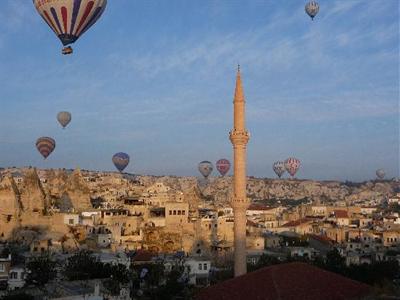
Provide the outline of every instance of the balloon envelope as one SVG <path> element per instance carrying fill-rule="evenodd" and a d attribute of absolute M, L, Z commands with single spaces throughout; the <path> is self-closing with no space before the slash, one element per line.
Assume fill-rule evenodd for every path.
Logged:
<path fill-rule="evenodd" d="M 58 121 L 62 126 L 64 128 L 70 123 L 71 119 L 71 113 L 64 111 L 62 111 L 57 114 L 57 119 Z"/>
<path fill-rule="evenodd" d="M 295 175 L 298 170 L 300 166 L 300 160 L 297 159 L 293 157 L 292 157 L 285 160 L 285 168 L 292 177 Z"/>
<path fill-rule="evenodd" d="M 317 14 L 319 11 L 319 4 L 315 1 L 311 1 L 306 4 L 305 9 L 306 13 L 313 19 Z"/>
<path fill-rule="evenodd" d="M 230 160 L 224 159 L 219 159 L 216 163 L 216 167 L 220 174 L 223 176 L 228 173 L 229 170 L 231 165 L 229 161 Z"/>
<path fill-rule="evenodd" d="M 112 160 L 116 168 L 121 172 L 124 170 L 129 163 L 130 159 L 129 155 L 125 153 L 121 152 L 114 154 L 114 157 L 113 155 Z"/>
<path fill-rule="evenodd" d="M 106 8 L 107 0 L 45 0 L 47 1 L 39 0 L 32 0 L 37 11 L 60 40 L 64 46 L 73 43 L 99 19 Z"/>
<path fill-rule="evenodd" d="M 285 163 L 281 161 L 278 161 L 273 164 L 273 169 L 276 174 L 280 179 L 283 174 L 284 174 L 285 170 Z"/>
<path fill-rule="evenodd" d="M 50 137 L 41 137 L 37 139 L 36 143 L 36 147 L 37 149 L 44 158 L 46 158 L 52 153 L 56 146 L 56 143 L 54 139 Z"/>
<path fill-rule="evenodd" d="M 383 179 L 385 176 L 385 171 L 383 169 L 380 169 L 376 170 L 376 175 L 379 179 Z"/>
<path fill-rule="evenodd" d="M 203 161 L 198 164 L 198 169 L 201 174 L 206 178 L 210 175 L 213 170 L 213 166 L 211 162 L 209 161 Z"/>

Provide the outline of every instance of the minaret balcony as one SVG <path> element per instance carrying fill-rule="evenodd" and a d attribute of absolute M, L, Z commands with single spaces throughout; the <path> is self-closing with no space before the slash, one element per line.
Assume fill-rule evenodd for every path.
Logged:
<path fill-rule="evenodd" d="M 250 138 L 250 135 L 248 131 L 246 130 L 238 130 L 234 129 L 230 131 L 229 136 L 230 134 L 230 139 L 233 145 L 246 145 L 248 142 Z"/>

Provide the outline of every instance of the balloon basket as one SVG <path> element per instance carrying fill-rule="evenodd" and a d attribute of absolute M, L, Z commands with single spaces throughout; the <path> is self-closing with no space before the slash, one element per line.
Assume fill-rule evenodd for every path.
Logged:
<path fill-rule="evenodd" d="M 62 54 L 64 55 L 68 55 L 73 53 L 73 51 L 72 47 L 68 46 L 69 47 L 64 47 L 62 50 Z"/>

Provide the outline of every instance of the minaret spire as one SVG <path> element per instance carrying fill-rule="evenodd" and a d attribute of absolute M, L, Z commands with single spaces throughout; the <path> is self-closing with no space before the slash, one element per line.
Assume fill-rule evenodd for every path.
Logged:
<path fill-rule="evenodd" d="M 233 187 L 234 193 L 232 201 L 232 208 L 233 206 L 235 220 L 234 225 L 234 261 L 234 272 L 236 277 L 246 273 L 246 211 L 249 204 L 247 197 L 246 190 L 246 149 L 249 138 L 249 134 L 245 126 L 245 102 L 241 78 L 240 65 L 238 65 L 234 98 L 233 102 L 234 106 L 234 127 L 230 134 L 230 139 L 233 145 L 234 159 L 234 166 Z"/>

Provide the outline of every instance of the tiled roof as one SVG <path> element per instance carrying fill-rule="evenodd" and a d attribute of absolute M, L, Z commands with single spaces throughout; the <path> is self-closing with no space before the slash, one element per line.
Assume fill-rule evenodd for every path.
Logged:
<path fill-rule="evenodd" d="M 313 221 L 307 218 L 301 218 L 303 219 L 294 220 L 296 221 L 291 221 L 281 226 L 282 227 L 294 227 L 308 222 Z"/>
<path fill-rule="evenodd" d="M 323 235 L 319 235 L 311 234 L 309 236 L 314 239 L 326 244 L 331 244 L 332 242 L 332 240 L 328 237 Z"/>
<path fill-rule="evenodd" d="M 254 299 L 261 300 L 322 300 L 332 300 L 357 299 L 370 293 L 370 287 L 362 283 L 349 279 L 337 274 L 323 270 L 308 264 L 296 262 L 271 266 L 234 278 L 204 289 L 199 292 L 194 299 L 199 300 L 250 300 Z"/>
<path fill-rule="evenodd" d="M 132 259 L 134 260 L 132 261 L 151 261 L 153 257 L 154 257 L 157 255 L 152 252 L 144 250 L 138 250 L 134 255 Z"/>
<path fill-rule="evenodd" d="M 334 214 L 336 218 L 348 218 L 348 214 L 347 211 L 343 210 L 334 210 Z"/>
<path fill-rule="evenodd" d="M 246 225 L 248 226 L 255 227 L 259 227 L 257 223 L 250 220 L 247 220 Z"/>

